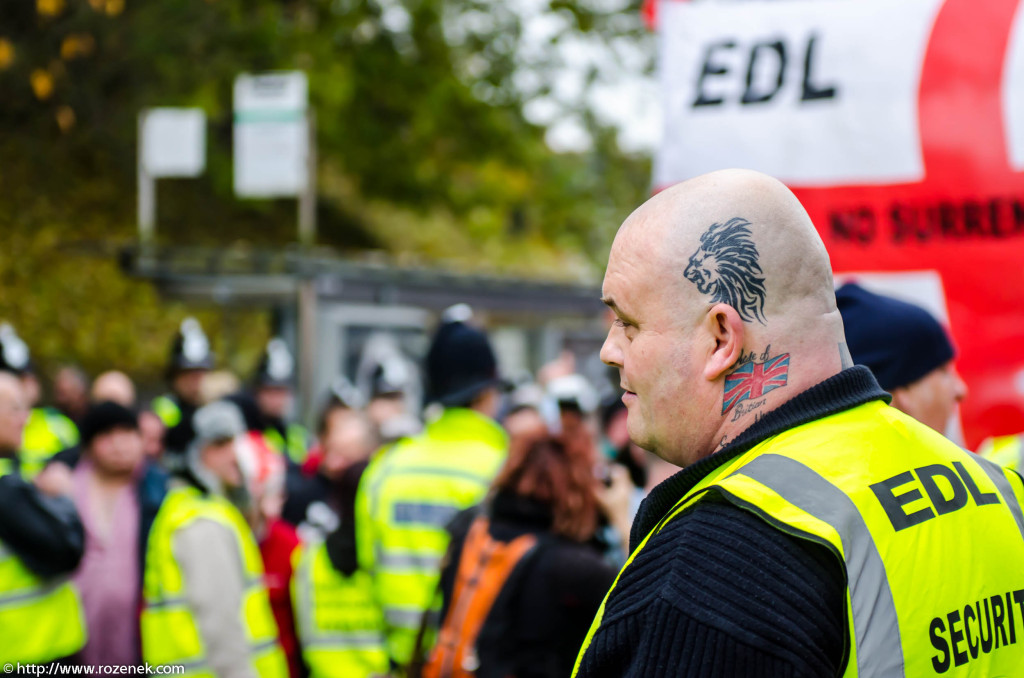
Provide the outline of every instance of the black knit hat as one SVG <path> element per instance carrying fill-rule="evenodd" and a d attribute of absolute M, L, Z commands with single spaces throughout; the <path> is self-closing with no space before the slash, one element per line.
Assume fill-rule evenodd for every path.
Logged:
<path fill-rule="evenodd" d="M 79 428 L 81 444 L 83 448 L 88 448 L 94 438 L 117 428 L 138 430 L 138 422 L 136 413 L 121 405 L 110 401 L 106 401 L 91 406 L 87 412 Z"/>
<path fill-rule="evenodd" d="M 924 309 L 909 303 L 870 292 L 853 283 L 848 283 L 836 291 L 837 304 L 843 319 L 848 346 L 854 363 L 869 366 L 882 388 L 889 390 L 911 384 L 955 358 L 955 351 L 945 330 L 940 323 Z"/>
<path fill-rule="evenodd" d="M 466 405 L 485 389 L 492 386 L 504 387 L 506 383 L 498 377 L 496 358 L 486 334 L 481 330 L 460 321 L 442 323 L 436 332 L 426 358 L 426 369 L 429 386 L 429 401 L 436 401 L 448 407 Z"/>

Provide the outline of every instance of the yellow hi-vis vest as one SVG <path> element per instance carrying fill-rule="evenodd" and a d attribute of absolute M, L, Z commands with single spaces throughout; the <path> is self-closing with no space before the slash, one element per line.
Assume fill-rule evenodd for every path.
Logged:
<path fill-rule="evenodd" d="M 176 487 L 169 492 L 156 517 L 148 539 L 143 584 L 144 607 L 141 617 L 141 636 L 144 661 L 155 666 L 168 665 L 184 667 L 184 673 L 175 675 L 214 677 L 206 661 L 204 642 L 186 599 L 183 573 L 174 556 L 173 543 L 175 533 L 198 519 L 212 520 L 228 528 L 236 537 L 243 567 L 246 586 L 239 615 L 247 631 L 253 671 L 263 678 L 286 678 L 288 674 L 286 659 L 279 643 L 278 628 L 273 617 L 265 584 L 261 555 L 245 520 L 235 507 L 222 497 L 203 494 L 195 487 Z"/>
<path fill-rule="evenodd" d="M 367 572 L 357 569 L 349 577 L 336 570 L 329 559 L 325 543 L 304 545 L 294 556 L 295 564 L 291 592 L 298 636 L 303 658 L 310 672 L 310 678 L 368 678 L 388 675 L 389 661 L 384 639 L 382 612 L 373 597 L 371 580 Z"/>
<path fill-rule="evenodd" d="M 182 416 L 182 412 L 180 407 L 174 397 L 170 395 L 162 395 L 153 399 L 150 407 L 168 429 L 173 428 L 181 422 Z"/>
<path fill-rule="evenodd" d="M 76 425 L 67 417 L 52 408 L 33 408 L 24 427 L 22 449 L 20 453 L 21 471 L 24 477 L 31 478 L 39 473 L 53 455 L 78 443 L 79 435 Z"/>
<path fill-rule="evenodd" d="M 73 655 L 84 647 L 87 635 L 81 603 L 77 592 L 67 578 L 43 579 L 29 570 L 17 556 L 12 553 L 0 541 L 0 660 L 36 664 L 48 662 Z M 15 472 L 11 461 L 3 458 L 0 462 L 0 476 Z"/>
<path fill-rule="evenodd" d="M 287 457 L 297 464 L 302 464 L 308 456 L 308 443 L 309 437 L 305 428 L 298 424 L 293 423 L 285 425 L 285 438 L 276 428 L 267 428 L 263 434 L 264 440 L 270 449 Z"/>
<path fill-rule="evenodd" d="M 424 614 L 429 610 L 436 616 L 440 606 L 439 597 L 435 600 L 441 561 L 447 551 L 449 536 L 445 527 L 458 512 L 480 502 L 505 459 L 508 439 L 503 429 L 491 419 L 470 409 L 448 408 L 418 436 L 402 440 L 378 454 L 364 473 L 358 487 L 356 503 L 357 551 L 361 569 L 372 574 L 376 599 L 383 609 L 388 649 L 391 659 L 403 666 L 409 663 Z"/>
<path fill-rule="evenodd" d="M 831 549 L 843 561 L 848 578 L 847 595 L 848 660 L 844 677 L 1024 676 L 1024 552 L 1024 518 L 1021 513 L 1024 485 L 1020 477 L 957 447 L 936 432 L 877 400 L 777 434 L 719 467 L 687 493 L 634 550 L 623 569 L 627 569 L 652 536 L 711 492 L 757 515 L 787 534 L 817 542 Z M 584 642 L 573 673 L 574 677 L 602 618 L 613 584 Z"/>
<path fill-rule="evenodd" d="M 984 441 L 978 450 L 978 454 L 994 463 L 1019 473 L 1024 472 L 1024 445 L 1022 445 L 1022 434 L 993 437 Z"/>

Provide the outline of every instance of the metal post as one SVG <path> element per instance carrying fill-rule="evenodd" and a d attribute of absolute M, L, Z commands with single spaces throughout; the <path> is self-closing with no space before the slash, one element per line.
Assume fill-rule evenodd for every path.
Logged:
<path fill-rule="evenodd" d="M 139 238 L 140 243 L 144 245 L 152 244 L 155 235 L 156 215 L 156 192 L 155 179 L 146 171 L 144 159 L 145 152 L 144 130 L 148 111 L 144 110 L 139 113 L 137 135 L 137 166 L 138 188 L 137 203 Z"/>
<path fill-rule="evenodd" d="M 316 356 L 316 281 L 315 272 L 311 272 L 300 279 L 298 294 L 298 316 L 299 398 L 302 417 L 307 426 L 312 426 L 314 415 L 314 375 Z M 307 182 L 299 198 L 298 211 L 298 234 L 302 253 L 307 255 L 315 244 L 316 236 L 316 205 L 317 171 L 315 116 L 313 111 L 308 111 L 307 118 L 309 139 L 307 154 Z"/>
<path fill-rule="evenodd" d="M 298 235 L 299 243 L 304 247 L 311 247 L 315 245 L 317 228 L 316 219 L 317 184 L 317 167 L 316 122 L 314 110 L 309 110 L 306 115 L 308 135 L 307 156 L 307 183 L 299 197 L 298 210 Z"/>

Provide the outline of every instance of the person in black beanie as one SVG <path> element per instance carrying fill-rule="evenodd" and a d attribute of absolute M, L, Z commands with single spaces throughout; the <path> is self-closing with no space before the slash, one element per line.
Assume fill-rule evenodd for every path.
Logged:
<path fill-rule="evenodd" d="M 138 613 L 140 608 L 146 541 L 166 491 L 167 474 L 146 459 L 136 413 L 120 404 L 107 401 L 90 406 L 84 417 L 80 429 L 82 454 L 72 472 L 72 497 L 84 524 L 86 536 L 85 556 L 73 577 L 80 590 L 89 637 L 81 655 L 82 663 L 91 666 L 114 664 L 132 665 L 140 663 Z"/>
<path fill-rule="evenodd" d="M 958 403 L 966 396 L 967 388 L 954 367 L 955 351 L 947 333 L 940 323 L 923 308 L 901 300 L 871 292 L 851 281 L 836 290 L 836 301 L 843 318 L 847 343 L 853 362 L 870 368 L 882 388 L 891 393 L 893 406 L 943 434 Z"/>
<path fill-rule="evenodd" d="M 486 333 L 473 324 L 471 309 L 462 303 L 445 311 L 425 360 L 428 383 L 428 402 L 436 403 L 440 411 L 426 423 L 423 433 L 397 442 L 373 459 L 360 481 L 356 506 L 356 533 L 360 566 L 372 574 L 374 593 L 382 605 L 388 654 L 396 666 L 407 667 L 414 658 L 414 647 L 425 612 L 433 620 L 440 561 L 445 554 L 449 537 L 445 526 L 461 510 L 480 503 L 507 455 L 508 435 L 495 420 L 500 404 L 500 391 L 507 385 L 498 375 L 497 360 Z"/>

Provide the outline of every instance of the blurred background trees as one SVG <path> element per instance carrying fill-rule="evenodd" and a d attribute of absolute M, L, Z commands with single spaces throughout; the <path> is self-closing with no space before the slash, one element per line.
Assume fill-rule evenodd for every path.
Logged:
<path fill-rule="evenodd" d="M 318 242 L 351 257 L 382 251 L 398 261 L 555 279 L 597 280 L 616 226 L 649 191 L 649 158 L 620 149 L 618 132 L 581 104 L 572 112 L 591 141 L 585 150 L 555 152 L 545 141 L 545 128 L 526 119 L 524 105 L 552 94 L 558 64 L 523 52 L 524 11 L 540 11 L 559 19 L 552 45 L 574 33 L 609 42 L 645 41 L 635 3 L 611 4 L 606 0 L 549 0 L 533 6 L 478 0 L 13 0 L 0 3 L 0 216 L 5 245 L 0 251 L 0 317 L 15 324 L 44 370 L 71 359 L 92 371 L 115 366 L 158 380 L 172 334 L 186 309 L 161 301 L 149 286 L 123 277 L 112 257 L 83 257 L 82 243 L 127 243 L 135 239 L 136 123 L 138 111 L 149 106 L 199 106 L 208 115 L 207 172 L 199 180 L 160 180 L 157 238 L 160 245 L 275 248 L 296 239 L 295 201 L 239 201 L 232 190 L 232 82 L 238 73 L 300 68 L 309 75 L 311 105 L 316 114 L 319 161 Z M 253 339 L 232 355 L 229 366 L 244 374 L 253 368 L 268 323 L 262 312 L 199 314 L 216 345 L 224 332 Z"/>

